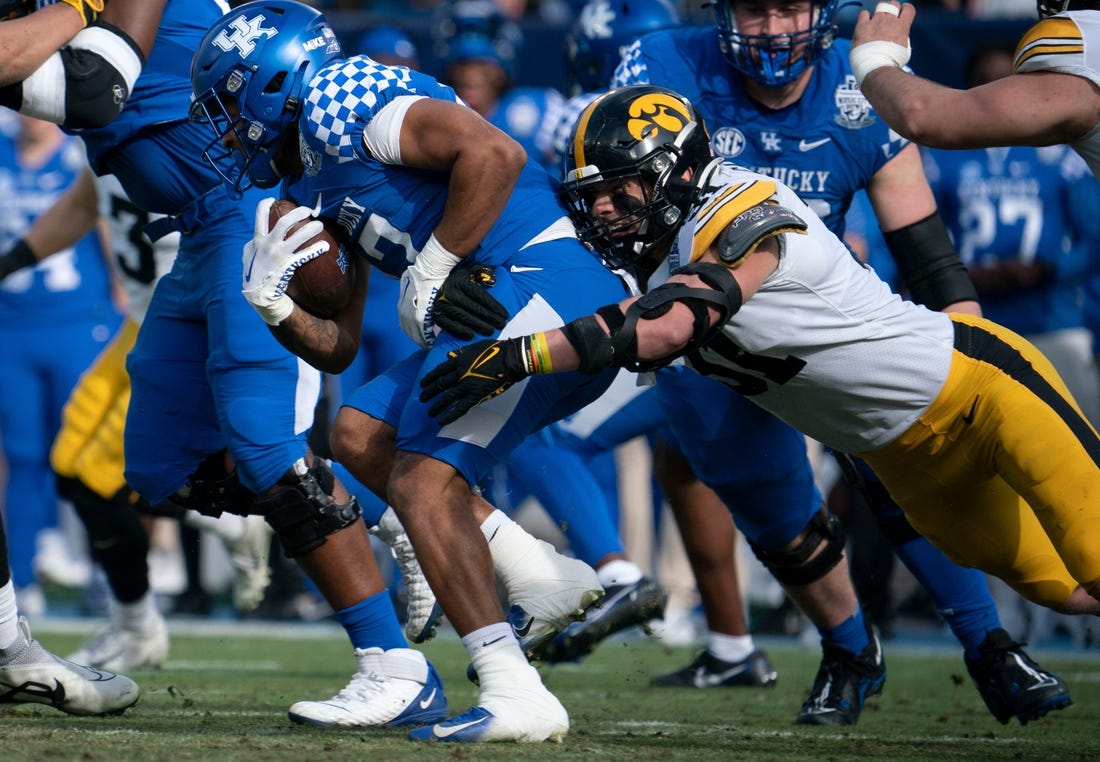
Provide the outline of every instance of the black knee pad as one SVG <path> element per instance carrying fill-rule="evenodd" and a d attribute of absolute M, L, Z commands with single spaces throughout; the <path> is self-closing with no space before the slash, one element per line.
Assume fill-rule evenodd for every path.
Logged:
<path fill-rule="evenodd" d="M 838 518 L 822 508 L 807 524 L 804 537 L 795 547 L 784 550 L 769 550 L 750 544 L 755 555 L 781 584 L 798 586 L 810 584 L 822 578 L 838 564 L 843 556 L 846 540 L 843 528 Z M 824 542 L 825 544 L 820 553 L 814 554 Z"/>
<path fill-rule="evenodd" d="M 177 508 L 194 510 L 202 514 L 216 517 L 225 512 L 248 516 L 252 512 L 249 507 L 257 496 L 241 484 L 235 472 L 227 473 L 224 463 L 225 457 L 224 451 L 220 451 L 205 459 L 189 478 L 186 484 L 166 501 L 170 505 L 157 508 L 158 515 L 168 515 Z"/>
<path fill-rule="evenodd" d="M 312 466 L 306 466 L 304 459 L 297 461 L 291 471 L 279 481 L 281 488 L 255 499 L 251 506 L 251 513 L 263 515 L 278 536 L 287 558 L 295 558 L 306 554 L 325 544 L 327 536 L 354 523 L 360 518 L 361 510 L 355 498 L 351 497 L 347 503 L 337 503 L 331 496 L 335 482 L 333 471 L 323 459 L 315 458 Z"/>

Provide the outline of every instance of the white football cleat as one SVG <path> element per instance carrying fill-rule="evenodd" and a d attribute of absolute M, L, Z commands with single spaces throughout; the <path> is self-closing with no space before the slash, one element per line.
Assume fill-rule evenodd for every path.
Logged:
<path fill-rule="evenodd" d="M 356 649 L 357 671 L 347 686 L 332 698 L 324 701 L 299 701 L 290 708 L 288 715 L 293 722 L 329 727 L 395 727 L 436 722 L 447 716 L 447 705 L 441 679 L 422 653 L 411 649 L 397 648 L 384 651 L 380 648 Z"/>
<path fill-rule="evenodd" d="M 244 528 L 242 535 L 237 539 L 224 541 L 234 572 L 232 591 L 234 607 L 239 611 L 245 612 L 254 610 L 261 602 L 270 583 L 271 575 L 269 559 L 273 531 L 263 516 L 256 515 L 243 516 Z"/>
<path fill-rule="evenodd" d="M 32 636 L 26 618 L 20 617 L 18 639 L 6 649 L 0 649 L 0 704 L 46 704 L 72 715 L 92 715 L 119 714 L 138 701 L 140 690 L 136 683 L 125 676 L 78 665 L 62 659 L 43 648 Z"/>
<path fill-rule="evenodd" d="M 516 688 L 498 695 L 482 692 L 478 705 L 441 723 L 411 730 L 409 740 L 467 743 L 500 742 L 521 742 L 528 743 L 548 741 L 560 742 L 568 732 L 569 721 L 567 712 L 555 696 L 539 684 L 536 689 L 528 686 L 523 689 Z"/>
<path fill-rule="evenodd" d="M 545 647 L 553 637 L 563 630 L 573 621 L 584 618 L 587 610 L 603 597 L 604 590 L 595 571 L 583 561 L 560 554 L 548 542 L 537 540 L 506 570 L 498 572 L 505 586 L 511 606 L 507 617 L 526 656 L 530 659 L 542 658 Z"/>
<path fill-rule="evenodd" d="M 161 667 L 166 660 L 169 650 L 169 639 L 165 620 L 158 614 L 152 621 L 148 629 L 138 629 L 125 626 L 113 617 L 107 628 L 82 645 L 77 651 L 69 655 L 68 660 L 80 664 L 88 665 L 95 668 L 116 671 L 127 671 L 135 669 Z"/>
<path fill-rule="evenodd" d="M 407 612 L 405 626 L 406 635 L 412 643 L 423 643 L 433 638 L 442 615 L 442 611 L 430 586 L 422 571 L 411 543 L 392 507 L 387 507 L 376 526 L 370 528 L 370 533 L 386 543 L 398 565 L 405 585 L 407 598 Z"/>

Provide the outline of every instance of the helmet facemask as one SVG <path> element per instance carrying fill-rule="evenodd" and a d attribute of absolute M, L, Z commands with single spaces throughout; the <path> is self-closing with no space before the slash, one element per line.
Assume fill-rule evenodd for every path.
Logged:
<path fill-rule="evenodd" d="M 733 67 L 751 79 L 769 87 L 779 87 L 795 81 L 831 46 L 837 30 L 833 20 L 840 0 L 809 0 L 809 27 L 789 34 L 745 34 L 740 30 L 734 8 L 738 0 L 716 0 L 710 4 L 714 10 L 722 52 Z"/>

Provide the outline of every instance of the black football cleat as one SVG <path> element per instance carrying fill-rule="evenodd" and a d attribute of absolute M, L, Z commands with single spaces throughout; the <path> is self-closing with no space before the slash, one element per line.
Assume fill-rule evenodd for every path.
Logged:
<path fill-rule="evenodd" d="M 598 644 L 611 635 L 635 625 L 643 625 L 652 620 L 662 618 L 669 594 L 649 578 L 643 577 L 634 583 L 609 587 L 603 599 L 588 611 L 585 620 L 571 623 L 547 644 L 543 654 L 545 659 L 551 663 L 579 660 L 593 651 Z"/>
<path fill-rule="evenodd" d="M 1015 716 L 1022 726 L 1053 711 L 1064 709 L 1073 703 L 1068 687 L 1058 676 L 1043 669 L 1024 652 L 1022 644 L 1014 641 L 1004 629 L 991 630 L 979 648 L 981 655 L 977 660 L 965 659 L 966 666 L 989 710 L 1001 724 L 1006 724 Z"/>
<path fill-rule="evenodd" d="M 677 671 L 655 677 L 650 680 L 650 685 L 657 687 L 694 687 L 700 689 L 715 687 L 765 687 L 775 685 L 778 675 L 763 651 L 755 650 L 744 659 L 733 662 L 727 662 L 717 658 L 705 650 L 688 666 Z"/>
<path fill-rule="evenodd" d="M 886 679 L 886 670 L 877 633 L 870 631 L 871 641 L 859 655 L 828 644 L 823 645 L 823 657 L 809 696 L 803 704 L 797 718 L 797 724 L 830 725 L 856 725 L 865 701 L 869 697 L 881 693 Z"/>

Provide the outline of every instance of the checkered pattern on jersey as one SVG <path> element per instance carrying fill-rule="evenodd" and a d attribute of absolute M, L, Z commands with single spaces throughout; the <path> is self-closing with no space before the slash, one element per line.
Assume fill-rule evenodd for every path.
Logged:
<path fill-rule="evenodd" d="M 385 91 L 396 88 L 410 93 L 408 69 L 387 67 L 361 55 L 334 63 L 322 69 L 313 79 L 307 92 L 304 113 L 312 132 L 324 146 L 325 153 L 341 163 L 355 159 L 350 126 L 353 121 L 366 122 L 383 105 L 391 100 L 392 94 Z"/>
<path fill-rule="evenodd" d="M 647 66 L 642 56 L 640 40 L 635 40 L 623 54 L 622 58 L 613 75 L 611 88 L 628 85 L 641 84 L 649 84 L 649 78 Z"/>

